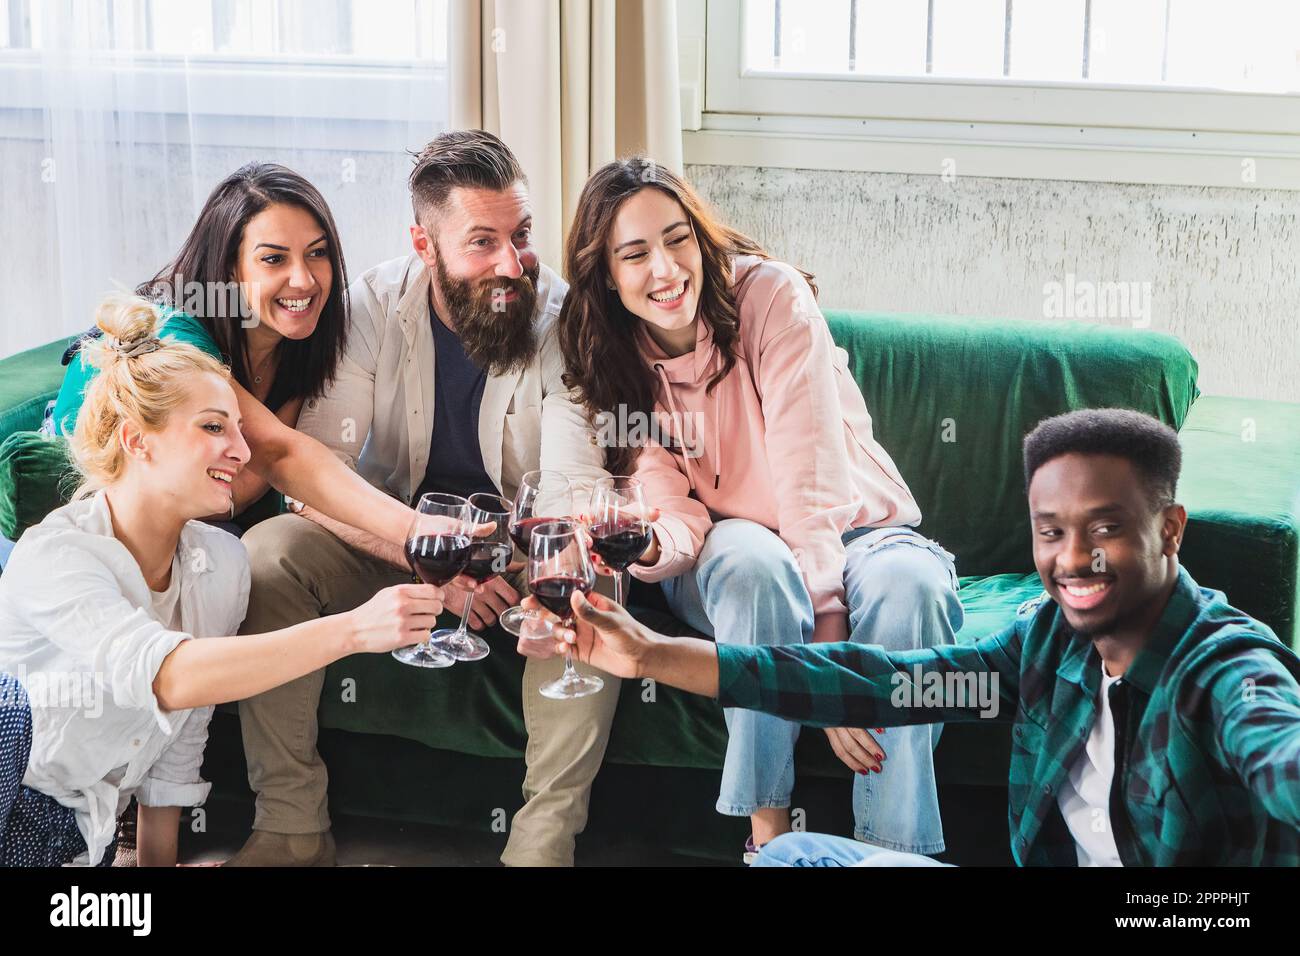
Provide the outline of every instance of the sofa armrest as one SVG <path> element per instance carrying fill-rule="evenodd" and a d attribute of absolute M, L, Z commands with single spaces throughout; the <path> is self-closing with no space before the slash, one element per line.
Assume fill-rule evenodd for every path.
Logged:
<path fill-rule="evenodd" d="M 62 356 L 75 337 L 56 341 L 0 360 L 0 442 L 16 431 L 39 431 L 46 405 L 57 396 L 64 377 L 65 369 L 61 362 Z"/>
<path fill-rule="evenodd" d="M 67 441 L 61 437 L 48 437 L 34 431 L 17 431 L 0 442 L 0 535 L 16 541 L 27 528 L 42 521 L 49 512 L 63 505 L 74 490 L 79 478 L 69 456 Z"/>
<path fill-rule="evenodd" d="M 1180 433 L 1185 461 L 1178 495 L 1189 511 L 1189 522 L 1181 554 L 1182 562 L 1200 585 L 1223 591 L 1232 605 L 1268 624 L 1282 641 L 1296 648 L 1300 643 L 1297 608 L 1300 604 L 1300 404 L 1204 396 L 1198 399 Z"/>

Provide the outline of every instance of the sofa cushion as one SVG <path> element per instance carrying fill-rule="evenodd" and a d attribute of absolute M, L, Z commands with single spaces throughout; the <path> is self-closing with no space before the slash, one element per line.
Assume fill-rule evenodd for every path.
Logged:
<path fill-rule="evenodd" d="M 14 432 L 25 430 L 35 431 L 40 428 L 46 404 L 56 397 L 64 376 L 64 367 L 61 363 L 62 356 L 73 339 L 63 339 L 5 358 L 0 376 L 0 441 Z"/>
<path fill-rule="evenodd" d="M 833 311 L 825 313 L 834 338 L 849 353 L 849 366 L 865 396 L 877 438 L 897 463 L 923 512 L 920 530 L 955 554 L 960 574 L 983 575 L 1033 571 L 1021 449 L 1024 435 L 1044 418 L 1085 407 L 1123 407 L 1145 412 L 1176 428 L 1181 427 L 1196 394 L 1197 362 L 1176 338 L 1154 332 L 1068 322 L 1035 322 Z"/>
<path fill-rule="evenodd" d="M 16 431 L 0 442 L 0 535 L 15 541 L 27 528 L 40 522 L 49 512 L 65 503 L 78 484 L 79 476 L 69 459 L 67 441 L 61 437 L 48 437 L 36 431 Z"/>

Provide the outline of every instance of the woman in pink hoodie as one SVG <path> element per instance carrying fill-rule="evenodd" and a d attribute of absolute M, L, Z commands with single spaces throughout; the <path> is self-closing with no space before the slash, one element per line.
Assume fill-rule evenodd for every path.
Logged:
<path fill-rule="evenodd" d="M 558 325 L 569 381 L 597 425 L 611 474 L 634 474 L 643 482 L 648 503 L 659 510 L 651 543 L 630 572 L 643 581 L 660 582 L 671 609 L 686 623 L 721 642 L 759 644 L 854 640 L 899 649 L 951 642 L 963 619 L 951 555 L 913 530 L 922 513 L 889 455 L 874 439 L 868 410 L 816 303 L 812 277 L 769 257 L 756 242 L 718 222 L 687 183 L 652 160 L 637 157 L 608 164 L 593 174 L 581 195 L 566 250 L 566 276 L 571 284 Z M 891 729 L 886 750 L 863 728 L 827 730 L 835 754 L 857 774 L 853 783 L 856 838 L 897 850 L 930 855 L 944 850 L 931 756 L 939 725 Z M 727 710 L 729 735 L 718 812 L 752 818 L 750 851 L 789 829 L 796 724 L 750 711 Z"/>

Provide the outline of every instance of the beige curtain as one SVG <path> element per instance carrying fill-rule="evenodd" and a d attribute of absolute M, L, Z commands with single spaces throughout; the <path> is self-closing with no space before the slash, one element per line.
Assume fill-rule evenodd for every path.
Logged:
<path fill-rule="evenodd" d="M 674 0 L 450 0 L 451 128 L 482 128 L 501 136 L 516 154 L 528 175 L 535 218 L 534 235 L 543 261 L 561 272 L 563 244 L 582 187 L 591 171 L 616 157 L 642 152 L 675 171 L 682 168 L 682 146 Z"/>

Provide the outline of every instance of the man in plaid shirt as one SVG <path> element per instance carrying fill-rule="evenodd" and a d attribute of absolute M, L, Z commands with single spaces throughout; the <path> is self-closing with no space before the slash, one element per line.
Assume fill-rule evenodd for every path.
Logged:
<path fill-rule="evenodd" d="M 1169 427 L 1136 412 L 1112 409 L 1076 412 L 1043 421 L 1026 439 L 1024 450 L 1035 563 L 1046 593 L 1005 629 L 973 644 L 887 653 L 877 646 L 851 643 L 752 647 L 657 635 L 601 596 L 573 598 L 578 624 L 563 636 L 575 641 L 580 658 L 624 677 L 646 677 L 719 699 L 723 707 L 748 707 L 814 726 L 882 727 L 991 717 L 1013 722 L 1009 817 L 1013 857 L 1020 865 L 1300 865 L 1300 660 L 1264 625 L 1228 605 L 1222 593 L 1200 588 L 1177 562 L 1187 514 L 1174 498 L 1181 460 L 1177 436 Z M 793 832 L 768 843 L 757 862 L 769 865 L 927 864 L 935 861 L 831 836 Z M 977 700 L 969 688 L 992 684 L 992 699 Z"/>

